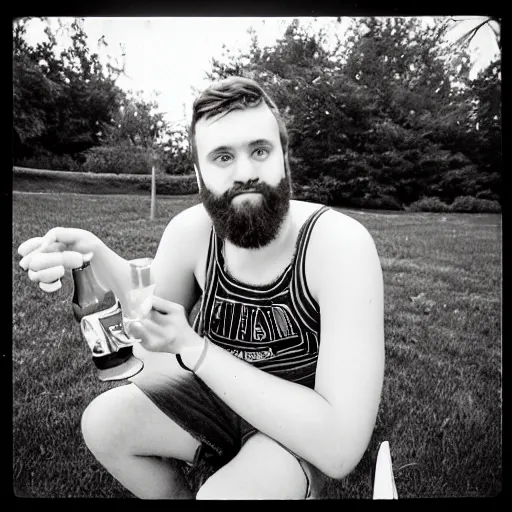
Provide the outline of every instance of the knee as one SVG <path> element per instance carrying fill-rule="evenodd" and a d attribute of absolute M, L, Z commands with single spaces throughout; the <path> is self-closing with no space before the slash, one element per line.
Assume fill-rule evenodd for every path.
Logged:
<path fill-rule="evenodd" d="M 84 441 L 94 455 L 99 455 L 107 453 L 118 453 L 127 447 L 128 434 L 134 432 L 133 422 L 130 418 L 129 393 L 128 386 L 121 386 L 109 390 L 96 397 L 87 407 L 84 411 L 81 418 L 81 430 Z"/>
<path fill-rule="evenodd" d="M 203 485 L 198 491 L 196 495 L 196 500 L 222 500 L 229 499 L 223 491 L 222 493 L 220 487 L 216 485 L 211 483 L 207 480 Z"/>
<path fill-rule="evenodd" d="M 214 474 L 206 481 L 198 491 L 196 495 L 196 500 L 231 500 L 244 499 L 244 496 L 240 494 L 241 489 L 237 489 Z"/>

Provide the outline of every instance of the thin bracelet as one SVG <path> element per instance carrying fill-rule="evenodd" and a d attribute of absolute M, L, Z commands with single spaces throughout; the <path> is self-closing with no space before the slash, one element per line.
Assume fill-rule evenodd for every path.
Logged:
<path fill-rule="evenodd" d="M 176 358 L 178 362 L 178 363 L 183 369 L 187 371 L 192 372 L 192 370 L 186 366 L 183 362 L 180 354 L 176 354 Z"/>
<path fill-rule="evenodd" d="M 203 361 L 206 355 L 209 343 L 208 344 L 208 339 L 205 335 L 204 340 L 204 345 L 203 350 L 195 366 L 192 371 L 194 372 L 192 373 L 196 373 L 199 367 Z"/>
<path fill-rule="evenodd" d="M 182 359 L 180 354 L 176 354 L 176 358 L 180 366 L 187 371 L 195 373 L 197 370 L 200 364 L 203 360 L 205 356 L 207 351 L 208 341 L 206 337 L 204 337 L 204 344 L 202 352 L 197 361 L 195 367 L 191 369 L 185 365 Z"/>

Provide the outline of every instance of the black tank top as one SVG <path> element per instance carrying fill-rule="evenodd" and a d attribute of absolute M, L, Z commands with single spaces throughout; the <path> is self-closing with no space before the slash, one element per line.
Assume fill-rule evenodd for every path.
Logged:
<path fill-rule="evenodd" d="M 330 208 L 323 206 L 312 214 L 300 229 L 292 261 L 277 279 L 266 285 L 247 285 L 230 276 L 224 268 L 223 241 L 212 228 L 207 259 L 205 285 L 200 309 L 193 324 L 194 330 L 219 346 L 258 368 L 285 379 L 313 388 L 320 340 L 320 309 L 308 289 L 305 272 L 305 256 L 312 230 L 319 217 Z"/>

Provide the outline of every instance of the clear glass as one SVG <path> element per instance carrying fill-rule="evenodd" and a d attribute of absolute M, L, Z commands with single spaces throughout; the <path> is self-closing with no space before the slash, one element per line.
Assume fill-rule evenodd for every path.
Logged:
<path fill-rule="evenodd" d="M 122 304 L 122 308 L 123 326 L 126 334 L 132 338 L 130 331 L 130 324 L 136 321 L 140 321 L 148 315 L 152 307 L 152 298 L 155 287 L 151 277 L 151 268 L 152 258 L 141 258 L 130 261 L 131 271 L 131 289 L 126 295 Z"/>

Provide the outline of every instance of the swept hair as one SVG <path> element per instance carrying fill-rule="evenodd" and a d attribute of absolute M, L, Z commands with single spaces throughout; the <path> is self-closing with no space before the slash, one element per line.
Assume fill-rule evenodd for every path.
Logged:
<path fill-rule="evenodd" d="M 198 121 L 203 118 L 207 119 L 219 115 L 223 116 L 235 110 L 242 110 L 255 107 L 265 102 L 277 120 L 283 152 L 286 156 L 288 149 L 288 134 L 284 122 L 276 105 L 256 81 L 243 77 L 233 76 L 214 83 L 202 92 L 194 102 L 192 120 L 189 129 L 189 139 L 194 163 L 199 169 L 195 136 L 195 128 Z"/>

